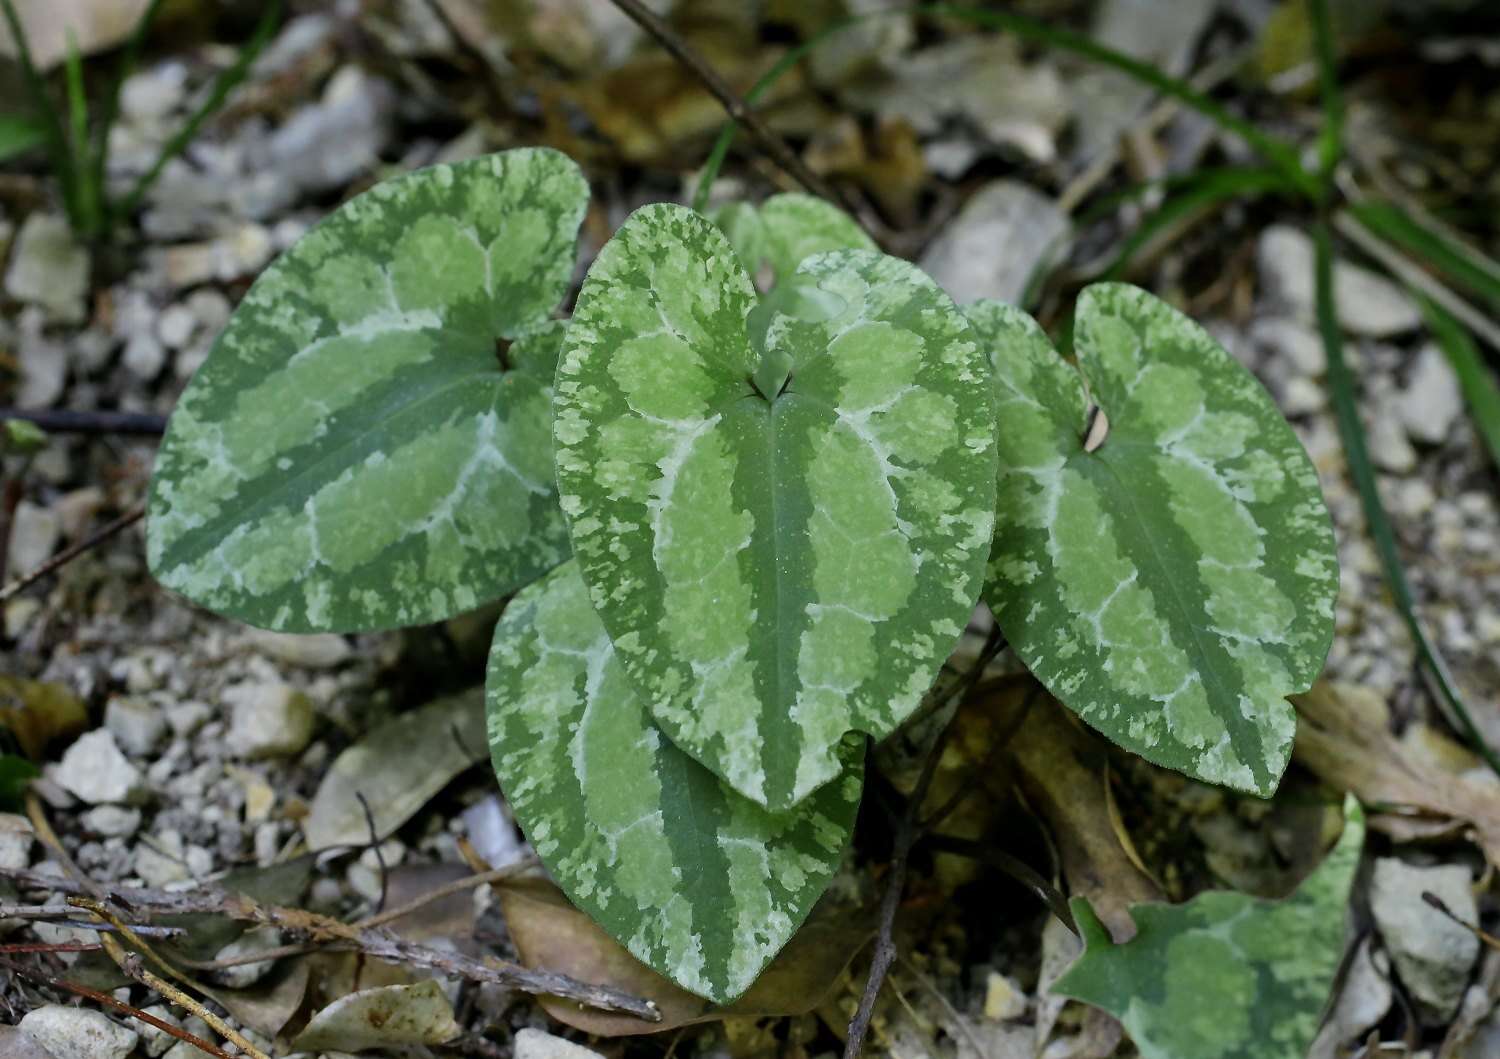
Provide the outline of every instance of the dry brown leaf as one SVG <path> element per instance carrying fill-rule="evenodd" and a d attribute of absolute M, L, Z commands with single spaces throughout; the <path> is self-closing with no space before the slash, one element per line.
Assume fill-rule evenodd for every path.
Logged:
<path fill-rule="evenodd" d="M 524 966 L 566 974 L 583 981 L 608 986 L 654 1001 L 663 1018 L 652 1024 L 629 1016 L 582 1008 L 566 1001 L 542 997 L 541 1003 L 551 1016 L 570 1026 L 598 1036 L 619 1036 L 661 1032 L 687 1025 L 733 1017 L 762 1017 L 804 1014 L 820 1005 L 857 951 L 874 935 L 874 918 L 870 910 L 818 907 L 745 995 L 725 1008 L 681 989 L 642 964 L 569 902 L 552 883 L 538 879 L 521 879 L 498 888 L 508 928 Z"/>
<path fill-rule="evenodd" d="M 460 1035 L 461 1029 L 455 1020 L 452 1006 L 437 981 L 427 980 L 411 985 L 395 985 L 360 991 L 341 997 L 315 1015 L 293 1044 L 300 1050 L 330 1050 L 357 1051 L 403 1045 L 430 1045 L 446 1043 Z"/>
<path fill-rule="evenodd" d="M 24 754 L 34 760 L 40 759 L 48 744 L 56 739 L 77 734 L 87 726 L 88 716 L 83 703 L 65 685 L 0 676 L 0 727 L 10 731 Z"/>
<path fill-rule="evenodd" d="M 1376 695 L 1357 686 L 1323 681 L 1306 694 L 1292 698 L 1301 716 L 1294 752 L 1295 759 L 1337 790 L 1353 793 L 1373 811 L 1369 826 L 1403 838 L 1443 832 L 1451 819 L 1466 825 L 1492 865 L 1500 866 L 1500 786 L 1488 780 L 1450 773 L 1434 764 L 1438 757 L 1430 753 L 1413 753 L 1410 746 L 1390 733 L 1387 705 Z M 1434 737 L 1430 732 L 1423 740 L 1430 745 Z M 1398 815 L 1388 815 L 1380 810 L 1394 810 Z"/>
<path fill-rule="evenodd" d="M 1086 896 L 1118 942 L 1135 934 L 1127 909 L 1132 904 L 1162 900 L 1161 889 L 1131 860 L 1111 820 L 1106 793 L 1106 749 L 1100 739 L 1077 722 L 1053 699 L 1043 693 L 1032 706 L 1008 746 L 1028 801 L 1041 813 L 1059 848 L 1063 871 L 1072 894 Z M 1033 687 L 1030 678 L 1018 678 L 994 693 L 999 707 L 1021 700 Z"/>

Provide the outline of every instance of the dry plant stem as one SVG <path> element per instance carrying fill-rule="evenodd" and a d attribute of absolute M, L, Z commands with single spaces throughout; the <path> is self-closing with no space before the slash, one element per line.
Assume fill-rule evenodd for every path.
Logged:
<path fill-rule="evenodd" d="M 362 928 L 374 928 L 404 917 L 435 901 L 454 894 L 505 880 L 537 866 L 540 862 L 536 854 L 529 854 L 510 864 L 485 872 L 463 878 L 438 887 L 404 904 L 358 921 L 355 926 Z"/>
<path fill-rule="evenodd" d="M 602 1010 L 624 1012 L 653 1023 L 662 1017 L 654 1002 L 607 987 L 585 983 L 559 973 L 534 970 L 497 960 L 484 961 L 435 949 L 402 939 L 380 928 L 363 928 L 303 910 L 261 905 L 245 895 L 206 888 L 181 894 L 137 888 L 123 893 L 133 907 L 154 914 L 209 913 L 277 928 L 317 943 L 344 946 L 385 961 L 427 968 L 445 975 L 505 986 L 527 994 L 553 996 Z M 89 891 L 83 882 L 19 869 L 0 869 L 0 878 L 10 878 L 26 888 L 75 894 Z M 257 953 L 255 963 L 268 958 L 265 953 Z"/>
<path fill-rule="evenodd" d="M 61 551 L 37 568 L 0 589 L 0 602 L 10 599 L 31 585 L 115 536 L 140 520 L 145 515 L 145 506 L 141 505 L 108 524 L 86 538 Z"/>
<path fill-rule="evenodd" d="M 79 411 L 59 409 L 34 409 L 0 408 L 0 420 L 20 420 L 32 423 L 47 432 L 118 435 L 159 436 L 165 432 L 166 417 L 154 414 L 104 411 Z"/>
<path fill-rule="evenodd" d="M 39 840 L 54 856 L 67 874 L 81 889 L 100 901 L 105 899 L 105 891 L 87 876 L 67 852 L 50 824 L 40 800 L 34 792 L 28 790 L 25 800 L 27 815 Z"/>
<path fill-rule="evenodd" d="M 951 732 L 952 718 L 982 676 L 989 663 L 1005 648 L 1005 638 L 996 627 L 973 666 L 948 697 L 950 711 L 928 749 L 919 778 L 908 801 L 905 812 L 896 832 L 890 873 L 879 912 L 879 928 L 869 974 L 858 1008 L 849 1025 L 843 1059 L 856 1059 L 861 1054 L 882 983 L 898 953 L 893 939 L 895 919 L 902 895 L 911 849 L 920 833 L 920 812 Z"/>
<path fill-rule="evenodd" d="M 746 129 L 779 166 L 814 195 L 838 205 L 853 217 L 859 213 L 838 190 L 809 168 L 790 146 L 767 126 L 764 122 L 698 53 L 663 19 L 639 0 L 612 0 L 619 9 L 659 42 L 665 50 L 686 67 L 722 105 L 729 117 Z"/>
<path fill-rule="evenodd" d="M 199 988 L 156 953 L 104 903 L 76 896 L 69 903 L 91 912 L 103 921 L 112 924 L 138 952 L 127 954 L 119 941 L 111 934 L 101 934 L 100 940 L 106 952 L 126 975 L 199 1018 L 253 1059 L 270 1059 L 237 1030 L 194 998 L 141 965 L 142 953 L 174 978 L 194 988 Z"/>
<path fill-rule="evenodd" d="M 13 973 L 93 1001 L 129 1017 L 154 1027 L 176 1039 L 190 1044 L 206 1054 L 222 1059 L 233 1059 L 228 1054 L 212 1044 L 181 1028 L 122 1002 L 109 995 L 70 981 L 52 977 L 8 960 L 0 959 L 0 965 Z"/>

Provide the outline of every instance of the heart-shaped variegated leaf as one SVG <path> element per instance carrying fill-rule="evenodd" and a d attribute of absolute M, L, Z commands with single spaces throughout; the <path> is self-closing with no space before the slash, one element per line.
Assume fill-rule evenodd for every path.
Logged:
<path fill-rule="evenodd" d="M 1143 1059 L 1282 1059 L 1307 1055 L 1344 952 L 1346 910 L 1365 832 L 1362 811 L 1351 796 L 1346 803 L 1344 832 L 1331 852 L 1290 898 L 1275 903 L 1228 891 L 1209 891 L 1182 905 L 1142 904 L 1129 909 L 1138 931 L 1131 940 L 1117 946 L 1085 898 L 1071 903 L 1087 949 L 1051 990 L 1109 1011 L 1121 1020 Z"/>
<path fill-rule="evenodd" d="M 1199 326 L 1148 293 L 1121 283 L 1087 287 L 1078 304 L 1074 333 L 1080 374 L 1062 360 L 1030 317 L 998 302 L 972 305 L 969 316 L 993 353 L 999 404 L 997 521 L 985 597 L 1020 657 L 1056 697 L 1121 746 L 1196 778 L 1267 796 L 1274 790 L 1291 754 L 1296 715 L 1285 696 L 1309 689 L 1331 645 L 1338 570 L 1331 525 L 1310 460 L 1263 388 Z"/>
<path fill-rule="evenodd" d="M 757 276 L 763 264 L 769 267 L 775 281 L 780 282 L 792 276 L 802 261 L 813 254 L 840 249 L 877 249 L 875 244 L 852 217 L 824 200 L 804 193 L 786 193 L 770 197 L 758 207 L 742 202 L 731 203 L 717 210 L 713 217 L 733 245 L 743 265 L 752 276 Z"/>
<path fill-rule="evenodd" d="M 604 247 L 584 283 L 559 363 L 555 427 L 560 491 L 585 580 L 627 672 L 670 738 L 745 795 L 782 810 L 838 775 L 840 738 L 853 731 L 885 735 L 916 706 L 965 624 L 979 587 L 994 516 L 994 406 L 987 362 L 961 313 L 930 279 L 905 262 L 872 251 L 844 250 L 812 256 L 762 304 L 727 238 L 700 214 L 661 204 L 637 211 Z"/>
<path fill-rule="evenodd" d="M 841 776 L 794 810 L 776 815 L 738 795 L 664 737 L 630 686 L 574 563 L 569 562 L 517 595 L 495 631 L 487 683 L 490 740 L 495 770 L 517 817 L 555 879 L 574 902 L 644 963 L 696 994 L 724 1003 L 742 994 L 801 924 L 839 863 L 853 826 L 862 784 L 861 755 L 850 755 Z"/>
<path fill-rule="evenodd" d="M 176 408 L 159 452 L 151 490 L 147 539 L 150 567 L 163 584 L 213 610 L 262 627 L 292 631 L 373 629 L 439 620 L 499 596 L 557 564 L 567 555 L 566 529 L 556 502 L 550 435 L 550 384 L 562 325 L 547 322 L 572 277 L 576 233 L 587 205 L 588 187 L 574 163 L 554 150 L 524 149 L 420 171 L 386 182 L 343 205 L 267 269 L 252 287 Z"/>

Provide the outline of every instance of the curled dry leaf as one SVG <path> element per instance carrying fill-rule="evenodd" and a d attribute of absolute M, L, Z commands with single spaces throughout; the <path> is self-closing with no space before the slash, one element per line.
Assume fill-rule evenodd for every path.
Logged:
<path fill-rule="evenodd" d="M 1371 817 L 1371 827 L 1413 838 L 1419 833 L 1407 826 L 1435 817 L 1452 819 L 1470 830 L 1491 865 L 1500 866 L 1500 786 L 1489 779 L 1453 774 L 1431 763 L 1437 755 L 1415 754 L 1389 730 L 1387 708 L 1377 695 L 1356 686 L 1324 681 L 1293 700 L 1303 721 L 1298 727 L 1294 757 L 1334 788 L 1355 794 L 1362 802 L 1402 814 Z"/>
<path fill-rule="evenodd" d="M 303 828 L 307 842 L 312 850 L 369 842 L 370 828 L 359 800 L 361 793 L 368 803 L 378 837 L 382 839 L 396 830 L 460 773 L 484 757 L 488 749 L 482 692 L 478 689 L 436 701 L 382 723 L 357 744 L 340 754 L 323 778 Z"/>
<path fill-rule="evenodd" d="M 746 993 L 730 1005 L 720 1006 L 680 988 L 633 957 L 587 916 L 574 908 L 557 888 L 544 880 L 530 878 L 508 883 L 498 890 L 509 930 L 523 964 L 621 990 L 654 1001 L 663 1018 L 652 1024 L 626 1015 L 581 1008 L 570 1002 L 543 997 L 540 1002 L 553 1018 L 591 1034 L 608 1037 L 661 1032 L 684 1026 L 728 1018 L 756 1018 L 802 1014 L 818 1007 L 830 993 L 848 963 L 874 933 L 873 915 L 867 910 L 817 908 Z"/>
<path fill-rule="evenodd" d="M 341 997 L 316 1014 L 294 1042 L 296 1049 L 357 1051 L 401 1045 L 440 1044 L 453 1040 L 461 1031 L 454 1018 L 452 1006 L 437 981 L 429 980 L 411 985 L 397 985 L 365 990 Z"/>
<path fill-rule="evenodd" d="M 87 711 L 82 702 L 64 685 L 0 675 L 0 728 L 9 730 L 22 752 L 33 760 L 40 758 L 47 745 L 55 739 L 81 732 L 88 723 Z"/>

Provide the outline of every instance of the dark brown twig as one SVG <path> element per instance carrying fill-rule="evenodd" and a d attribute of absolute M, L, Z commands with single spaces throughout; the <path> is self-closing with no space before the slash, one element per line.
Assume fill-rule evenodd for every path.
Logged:
<path fill-rule="evenodd" d="M 230 1055 L 212 1044 L 183 1029 L 123 1002 L 116 1000 L 113 996 L 64 979 L 59 979 L 12 961 L 0 958 L 0 965 L 15 974 L 87 999 L 156 1028 L 176 1039 L 190 1044 L 206 1054 L 222 1059 L 233 1059 Z"/>
<path fill-rule="evenodd" d="M 32 409 L 0 408 L 0 420 L 20 420 L 32 423 L 46 431 L 57 433 L 108 434 L 158 436 L 165 432 L 166 417 L 154 414 L 106 411 L 82 411 L 59 409 Z"/>
<path fill-rule="evenodd" d="M 0 602 L 10 599 L 34 583 L 108 540 L 142 519 L 145 513 L 145 506 L 141 505 L 121 516 L 90 535 L 56 554 L 36 569 L 19 577 L 0 589 Z"/>
<path fill-rule="evenodd" d="M 751 135 L 780 167 L 814 195 L 837 204 L 852 216 L 857 215 L 857 210 L 840 191 L 809 168 L 790 146 L 767 125 L 723 79 L 667 22 L 639 0 L 612 0 L 618 8 L 660 43 L 662 47 L 689 70 L 719 102 L 729 116 Z"/>
<path fill-rule="evenodd" d="M 861 1054 L 880 989 L 898 952 L 893 938 L 895 919 L 903 892 L 910 853 L 920 832 L 919 825 L 920 812 L 951 733 L 952 718 L 991 662 L 1007 645 L 998 627 L 993 630 L 975 663 L 945 698 L 949 711 L 927 751 L 923 767 L 896 832 L 890 872 L 879 915 L 879 928 L 869 974 L 858 1008 L 849 1025 L 843 1059 L 856 1059 Z"/>
<path fill-rule="evenodd" d="M 355 796 L 359 803 L 370 835 L 370 844 L 369 848 L 373 850 L 379 871 L 380 891 L 374 914 L 378 915 L 384 910 L 388 896 L 388 870 L 385 860 L 380 838 L 369 802 L 362 791 L 356 791 Z"/>

